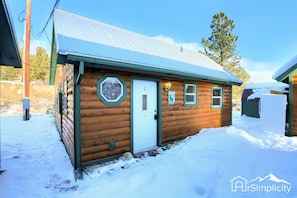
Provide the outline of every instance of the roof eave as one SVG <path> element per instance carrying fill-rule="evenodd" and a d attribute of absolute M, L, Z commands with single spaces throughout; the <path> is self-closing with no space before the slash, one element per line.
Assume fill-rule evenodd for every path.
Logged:
<path fill-rule="evenodd" d="M 12 66 L 17 68 L 21 68 L 22 67 L 20 54 L 19 53 L 18 46 L 16 41 L 14 29 L 10 19 L 10 17 L 7 5 L 6 5 L 5 1 L 1 0 L 1 12 L 0 14 L 2 17 L 1 21 L 3 21 L 3 23 L 1 23 L 1 29 L 3 34 L 0 39 L 4 39 L 0 43 L 1 43 L 0 48 L 1 55 L 0 64 L 3 65 L 8 66 Z"/>
<path fill-rule="evenodd" d="M 95 67 L 99 64 L 101 68 L 104 67 L 107 69 L 123 70 L 146 73 L 147 74 L 158 74 L 161 76 L 171 77 L 183 79 L 193 80 L 197 80 L 209 82 L 240 86 L 243 82 L 235 82 L 223 79 L 216 78 L 207 76 L 188 73 L 166 69 L 145 65 L 141 65 L 133 63 L 124 62 L 115 60 L 99 59 L 100 58 L 82 56 L 74 54 L 60 54 L 58 59 L 61 60 L 65 61 L 66 60 L 72 62 L 70 61 L 77 62 L 82 61 L 91 64 Z"/>
<path fill-rule="evenodd" d="M 289 69 L 282 73 L 277 75 L 274 75 L 273 78 L 278 81 L 281 82 L 287 78 L 293 71 L 297 69 L 297 63 L 295 64 L 289 68 Z"/>

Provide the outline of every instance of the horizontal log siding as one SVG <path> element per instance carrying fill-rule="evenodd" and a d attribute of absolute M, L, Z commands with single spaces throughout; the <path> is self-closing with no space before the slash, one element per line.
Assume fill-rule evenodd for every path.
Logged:
<path fill-rule="evenodd" d="M 74 66 L 67 63 L 64 67 L 64 78 L 61 83 L 62 87 L 65 79 L 67 79 L 67 111 L 63 111 L 62 116 L 62 138 L 66 147 L 67 151 L 69 155 L 72 160 L 74 159 L 74 78 Z M 64 103 L 63 106 L 64 108 Z"/>
<path fill-rule="evenodd" d="M 100 70 L 99 76 L 93 76 L 90 68 L 86 68 L 85 74 L 81 82 L 81 146 L 82 162 L 84 163 L 112 156 L 126 152 L 131 151 L 130 144 L 130 76 L 139 74 L 124 72 L 117 72 L 125 81 L 127 85 L 127 96 L 121 104 L 117 106 L 106 106 L 97 96 L 97 81 L 106 73 L 114 73 L 114 71 Z M 170 81 L 172 84 L 170 91 L 176 91 L 176 104 L 172 105 L 168 105 L 168 92 L 162 91 L 162 143 L 164 143 L 180 139 L 196 133 L 203 128 L 216 127 L 220 127 L 226 125 L 230 125 L 231 121 L 231 86 L 224 86 L 224 109 L 211 109 L 212 83 L 198 82 L 198 106 L 188 107 L 184 107 L 184 81 L 180 80 L 166 79 L 164 81 Z M 109 151 L 109 141 L 114 140 L 117 148 L 113 151 Z"/>
<path fill-rule="evenodd" d="M 295 74 L 294 76 L 293 74 L 292 83 L 293 88 L 292 91 L 293 89 L 292 98 L 293 96 L 292 101 L 292 135 L 297 135 L 297 74 Z"/>
<path fill-rule="evenodd" d="M 87 68 L 84 76 L 81 82 L 81 147 L 82 162 L 88 162 L 124 153 L 125 152 L 130 151 L 130 76 L 124 73 L 120 73 L 121 76 L 125 81 L 127 85 L 127 96 L 121 104 L 117 106 L 106 106 L 97 96 L 97 82 L 107 71 L 101 70 L 98 76 L 93 76 L 90 68 Z M 109 142 L 114 140 L 116 149 L 113 151 L 109 151 Z"/>
<path fill-rule="evenodd" d="M 55 110 L 55 120 L 56 126 L 61 137 L 61 115 L 59 113 L 59 109 L 55 107 L 54 112 Z"/>
<path fill-rule="evenodd" d="M 172 84 L 170 91 L 175 91 L 175 97 L 176 103 L 173 105 L 169 105 L 167 101 L 168 99 L 168 92 L 162 92 L 162 143 L 168 142 L 187 137 L 194 134 L 198 132 L 203 128 L 215 127 L 219 127 L 231 124 L 231 91 L 230 86 L 224 86 L 224 108 L 220 109 L 212 109 L 211 105 L 212 97 L 212 88 L 213 84 L 204 82 L 198 82 L 198 106 L 184 106 L 184 81 L 170 81 Z"/>
<path fill-rule="evenodd" d="M 58 64 L 57 67 L 56 77 L 55 84 L 56 90 L 55 94 L 56 102 L 54 106 L 55 119 L 56 127 L 58 128 L 59 134 L 61 131 L 61 116 L 59 112 L 59 104 L 58 100 L 59 94 L 58 94 L 61 90 L 61 84 L 63 77 L 64 74 L 63 65 Z"/>

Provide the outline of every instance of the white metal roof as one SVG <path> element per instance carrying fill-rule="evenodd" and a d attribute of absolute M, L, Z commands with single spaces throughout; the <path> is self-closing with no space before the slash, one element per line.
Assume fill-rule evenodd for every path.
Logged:
<path fill-rule="evenodd" d="M 147 68 L 154 68 L 163 69 L 167 71 L 181 72 L 202 77 L 209 77 L 224 82 L 228 82 L 232 84 L 242 84 L 239 79 L 209 58 L 201 53 L 184 48 L 181 51 L 181 46 L 171 44 L 146 36 L 116 27 L 100 22 L 69 13 L 60 10 L 56 10 L 54 16 L 54 24 L 57 47 L 57 53 L 61 55 L 75 55 L 128 63 L 144 66 Z"/>
<path fill-rule="evenodd" d="M 283 80 L 282 78 L 286 77 L 290 72 L 296 68 L 297 68 L 297 55 L 294 57 L 284 65 L 277 70 L 273 76 L 273 78 L 279 81 Z"/>

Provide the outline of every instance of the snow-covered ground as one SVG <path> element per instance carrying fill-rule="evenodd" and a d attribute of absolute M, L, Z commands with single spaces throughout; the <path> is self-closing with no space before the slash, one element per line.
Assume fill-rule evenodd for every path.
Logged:
<path fill-rule="evenodd" d="M 204 129 L 198 134 L 188 138 L 178 143 L 168 150 L 158 149 L 159 154 L 155 157 L 146 155 L 141 158 L 134 158 L 128 161 L 120 159 L 116 162 L 86 169 L 84 175 L 84 180 L 74 181 L 73 170 L 63 145 L 60 141 L 51 115 L 35 115 L 28 121 L 23 121 L 21 116 L 0 116 L 1 128 L 1 170 L 7 170 L 0 175 L 0 197 L 69 197 L 73 198 L 78 197 L 184 197 L 215 197 L 219 198 L 232 197 L 297 197 L 297 137 L 290 138 L 260 131 L 260 119 L 241 117 L 238 112 L 233 117 L 233 126 L 213 129 Z"/>

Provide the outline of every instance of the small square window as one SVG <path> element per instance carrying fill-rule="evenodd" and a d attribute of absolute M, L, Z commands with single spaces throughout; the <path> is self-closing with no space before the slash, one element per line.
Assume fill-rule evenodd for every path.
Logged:
<path fill-rule="evenodd" d="M 188 84 L 187 86 L 186 84 L 186 93 L 189 94 L 195 94 L 196 92 L 196 85 L 192 85 Z"/>
<path fill-rule="evenodd" d="M 222 108 L 223 104 L 223 88 L 221 87 L 213 87 L 212 90 L 212 107 L 215 108 Z"/>
<path fill-rule="evenodd" d="M 184 98 L 184 102 L 185 106 L 193 106 L 197 105 L 197 85 L 195 84 L 186 83 L 185 85 Z"/>
<path fill-rule="evenodd" d="M 214 88 L 213 91 L 213 96 L 221 96 L 222 92 L 221 93 L 221 88 Z"/>

